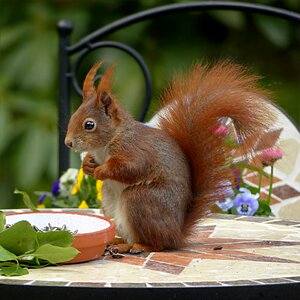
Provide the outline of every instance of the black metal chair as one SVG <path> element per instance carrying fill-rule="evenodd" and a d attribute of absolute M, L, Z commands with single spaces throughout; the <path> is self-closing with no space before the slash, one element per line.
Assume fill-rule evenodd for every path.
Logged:
<path fill-rule="evenodd" d="M 81 97 L 81 89 L 76 76 L 81 62 L 89 53 L 95 49 L 106 47 L 118 48 L 132 56 L 140 66 L 144 76 L 146 85 L 146 93 L 142 107 L 139 116 L 139 120 L 143 121 L 150 105 L 152 90 L 151 76 L 147 66 L 142 57 L 136 50 L 125 44 L 115 41 L 102 41 L 103 38 L 109 34 L 117 31 L 138 22 L 176 13 L 193 12 L 199 12 L 215 10 L 229 10 L 247 12 L 268 15 L 279 18 L 300 23 L 300 14 L 294 12 L 268 6 L 249 3 L 229 2 L 215 1 L 217 2 L 199 2 L 175 4 L 167 5 L 151 9 L 134 14 L 116 21 L 97 30 L 85 37 L 73 45 L 70 44 L 70 36 L 72 32 L 72 25 L 70 22 L 63 20 L 58 23 L 58 30 L 60 39 L 59 50 L 59 81 L 60 85 L 59 94 L 59 175 L 69 167 L 69 151 L 64 144 L 64 135 L 67 129 L 68 117 L 70 114 L 70 88 L 74 89 L 77 94 Z M 71 56 L 77 55 L 76 59 L 71 63 Z"/>

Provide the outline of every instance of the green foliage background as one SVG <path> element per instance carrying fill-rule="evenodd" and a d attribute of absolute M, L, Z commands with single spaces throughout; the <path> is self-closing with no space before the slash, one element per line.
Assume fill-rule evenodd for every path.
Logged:
<path fill-rule="evenodd" d="M 72 44 L 87 34 L 117 19 L 142 10 L 166 4 L 184 1 L 150 0 L 127 1 L 65 0 L 41 1 L 15 0 L 6 1 L 2 0 L 0 4 L 1 11 L 0 28 L 0 208 L 17 207 L 21 205 L 18 197 L 12 194 L 15 187 L 30 193 L 35 190 L 49 190 L 53 181 L 57 178 L 57 146 L 58 52 L 58 38 L 56 27 L 57 21 L 64 18 L 73 22 Z M 174 72 L 185 68 L 196 60 L 210 61 L 222 58 L 230 58 L 235 61 L 249 66 L 251 70 L 263 76 L 263 85 L 273 91 L 275 100 L 300 124 L 299 107 L 300 59 L 300 25 L 279 20 L 274 18 L 228 11 L 222 12 L 216 11 L 209 13 L 178 14 L 136 24 L 110 35 L 106 40 L 118 40 L 128 44 L 142 54 L 149 67 L 153 77 L 154 91 L 154 98 L 158 98 L 159 93 L 167 84 Z M 81 66 L 79 82 L 95 60 L 117 61 L 117 68 L 115 88 L 120 100 L 133 114 L 137 113 L 138 103 L 144 96 L 144 84 L 141 72 L 133 59 L 117 50 L 103 49 L 94 52 Z M 251 2 L 266 4 L 300 12 L 300 0 L 261 0 Z M 73 106 L 78 106 L 80 99 L 73 94 Z M 78 158 L 72 157 L 72 167 L 78 167 Z"/>

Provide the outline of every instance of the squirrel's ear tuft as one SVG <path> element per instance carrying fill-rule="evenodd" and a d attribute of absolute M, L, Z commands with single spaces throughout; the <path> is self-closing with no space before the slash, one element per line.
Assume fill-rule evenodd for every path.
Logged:
<path fill-rule="evenodd" d="M 97 90 L 97 94 L 99 94 L 99 96 L 102 91 L 110 92 L 111 90 L 113 79 L 114 72 L 115 68 L 115 64 L 111 64 L 106 70 L 102 76 L 99 83 Z"/>
<path fill-rule="evenodd" d="M 88 101 L 92 99 L 96 100 L 97 95 L 94 83 L 94 79 L 97 71 L 100 67 L 102 64 L 102 62 L 98 62 L 94 64 L 86 76 L 85 81 L 84 79 L 83 87 L 82 91 L 83 101 Z"/>

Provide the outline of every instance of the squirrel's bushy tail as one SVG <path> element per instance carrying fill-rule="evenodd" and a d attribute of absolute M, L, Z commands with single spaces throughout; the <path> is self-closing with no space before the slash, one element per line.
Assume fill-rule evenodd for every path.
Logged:
<path fill-rule="evenodd" d="M 274 122 L 275 117 L 270 110 L 271 103 L 268 99 L 268 93 L 257 85 L 258 77 L 249 75 L 243 67 L 229 62 L 222 62 L 212 66 L 195 64 L 188 73 L 177 76 L 165 93 L 163 99 L 165 109 L 158 113 L 158 119 L 159 127 L 170 135 L 180 146 L 186 155 L 190 164 L 192 175 L 192 186 L 194 198 L 188 208 L 184 229 L 184 233 L 188 234 L 197 221 L 204 216 L 210 207 L 218 200 L 224 199 L 225 191 L 228 186 L 227 179 L 231 177 L 230 169 L 225 167 L 232 154 L 232 149 L 224 145 L 224 137 L 219 136 L 214 132 L 224 116 L 231 118 L 244 153 L 251 153 L 253 145 L 250 141 L 262 134 Z"/>

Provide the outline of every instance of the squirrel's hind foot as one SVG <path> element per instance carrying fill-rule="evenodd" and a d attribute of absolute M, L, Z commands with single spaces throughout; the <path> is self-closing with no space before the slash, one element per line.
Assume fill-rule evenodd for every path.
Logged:
<path fill-rule="evenodd" d="M 151 252 L 151 250 L 148 246 L 140 244 L 133 244 L 121 243 L 119 244 L 113 244 L 109 245 L 107 249 L 112 253 L 114 254 L 118 253 L 122 254 L 124 253 L 135 254 L 139 254 L 143 252 Z"/>

